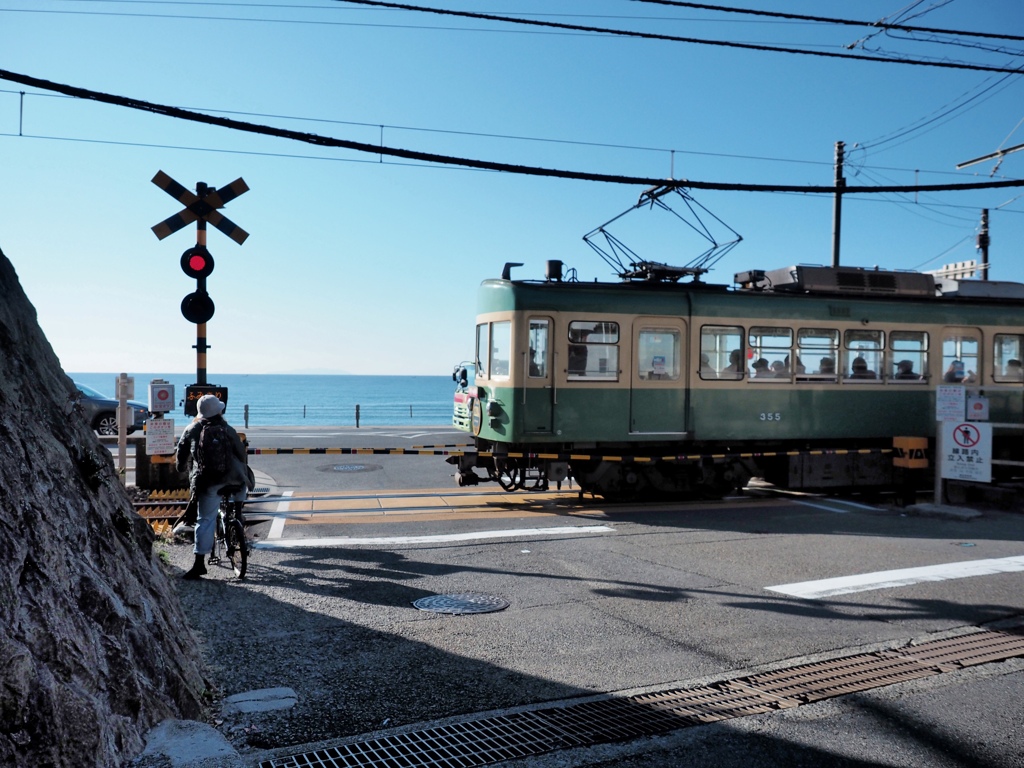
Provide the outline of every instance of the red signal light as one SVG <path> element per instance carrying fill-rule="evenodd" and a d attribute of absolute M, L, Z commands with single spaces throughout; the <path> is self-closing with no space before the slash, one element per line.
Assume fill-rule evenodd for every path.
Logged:
<path fill-rule="evenodd" d="M 214 264 L 213 257 L 205 247 L 198 245 L 189 249 L 182 254 L 180 263 L 182 269 L 186 275 L 198 279 L 203 279 L 210 275 L 214 268 Z"/>

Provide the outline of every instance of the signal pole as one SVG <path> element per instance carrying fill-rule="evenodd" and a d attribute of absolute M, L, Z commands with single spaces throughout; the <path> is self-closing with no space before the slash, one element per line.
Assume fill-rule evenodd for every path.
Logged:
<path fill-rule="evenodd" d="M 196 323 L 196 343 L 195 347 L 197 356 L 196 367 L 196 385 L 207 385 L 207 358 L 206 353 L 208 349 L 207 338 L 207 321 Z M 206 219 L 197 220 L 196 245 L 205 250 L 207 243 Z M 198 197 L 203 198 L 207 191 L 207 184 L 198 181 L 197 186 Z"/>
<path fill-rule="evenodd" d="M 207 321 L 196 323 L 196 346 L 197 360 L 196 385 L 207 385 L 207 358 L 206 353 L 209 347 L 207 343 Z M 207 242 L 207 230 L 205 217 L 197 219 L 196 246 L 206 250 Z M 196 189 L 197 195 L 200 200 L 204 200 L 209 190 L 208 185 L 204 182 L 198 181 Z M 205 293 L 205 278 L 203 278 L 200 290 Z"/>

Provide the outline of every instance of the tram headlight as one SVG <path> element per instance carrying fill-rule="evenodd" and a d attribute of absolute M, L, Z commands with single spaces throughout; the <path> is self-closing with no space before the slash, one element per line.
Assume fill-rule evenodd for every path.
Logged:
<path fill-rule="evenodd" d="M 487 403 L 487 415 L 493 418 L 501 415 L 502 409 L 499 403 L 492 400 Z"/>

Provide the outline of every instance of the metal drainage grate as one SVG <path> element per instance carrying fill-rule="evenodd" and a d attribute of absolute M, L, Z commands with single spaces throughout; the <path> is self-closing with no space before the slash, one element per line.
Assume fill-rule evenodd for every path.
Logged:
<path fill-rule="evenodd" d="M 475 614 L 499 611 L 508 607 L 510 603 L 502 598 L 479 593 L 457 593 L 459 594 L 435 595 L 422 598 L 413 602 L 413 606 L 420 610 L 432 612 L 451 614 Z"/>
<path fill-rule="evenodd" d="M 785 670 L 743 677 L 693 689 L 680 689 L 623 698 L 610 698 L 481 719 L 353 743 L 261 762 L 259 768 L 468 768 L 555 751 L 664 733 L 694 725 L 773 711 L 856 691 L 866 690 L 976 664 L 1024 656 L 1024 635 L 993 631 L 982 631 L 964 636 L 800 666 Z M 437 598 L 466 597 L 451 595 Z"/>

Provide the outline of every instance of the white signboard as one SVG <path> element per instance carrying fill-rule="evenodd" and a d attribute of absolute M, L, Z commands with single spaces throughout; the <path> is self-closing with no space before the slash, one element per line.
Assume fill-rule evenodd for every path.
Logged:
<path fill-rule="evenodd" d="M 982 396 L 967 396 L 967 420 L 984 421 L 989 421 L 989 398 Z"/>
<path fill-rule="evenodd" d="M 936 389 L 936 420 L 940 422 L 959 422 L 965 419 L 966 400 L 965 387 L 959 386 L 938 385 Z"/>
<path fill-rule="evenodd" d="M 146 426 L 146 452 L 150 455 L 168 455 L 175 453 L 176 443 L 174 433 L 174 419 L 155 418 L 147 421 Z"/>
<path fill-rule="evenodd" d="M 963 422 L 945 422 L 940 425 L 942 432 L 942 453 L 940 457 L 941 478 L 987 483 L 991 482 L 992 436 L 992 427 L 990 423 Z"/>
<path fill-rule="evenodd" d="M 154 413 L 164 413 L 175 410 L 174 385 L 158 379 L 152 381 L 149 386 L 149 410 Z"/>

